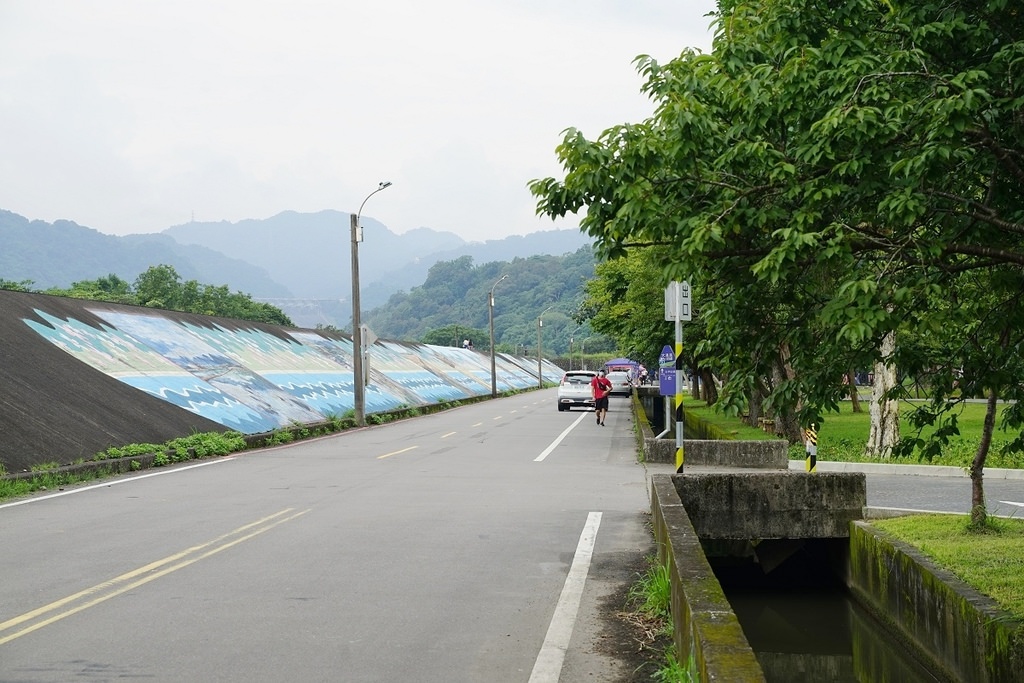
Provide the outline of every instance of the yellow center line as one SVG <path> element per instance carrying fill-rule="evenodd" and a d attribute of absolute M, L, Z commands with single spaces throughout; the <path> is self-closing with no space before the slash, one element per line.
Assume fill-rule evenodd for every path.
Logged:
<path fill-rule="evenodd" d="M 452 431 L 441 436 L 442 437 L 439 437 L 443 439 L 456 434 L 457 433 L 456 431 Z"/>
<path fill-rule="evenodd" d="M 210 541 L 187 549 L 114 578 L 1 623 L 0 632 L 7 630 L 43 615 L 60 609 L 75 601 L 113 589 L 89 601 L 66 610 L 11 634 L 0 638 L 1 645 L 89 608 L 225 550 L 305 514 L 311 510 L 306 510 L 272 521 L 292 511 L 291 507 L 241 527 Z M 226 542 L 222 541 L 255 528 L 252 532 Z M 188 557 L 206 548 L 210 549 L 193 557 Z M 158 571 L 153 571 L 165 565 L 172 565 Z M 143 574 L 147 575 L 132 581 Z"/>
<path fill-rule="evenodd" d="M 406 452 L 414 449 L 419 446 L 410 446 L 410 447 L 396 451 L 395 451 L 378 456 L 377 455 L 377 459 L 382 459 L 386 458 Z"/>

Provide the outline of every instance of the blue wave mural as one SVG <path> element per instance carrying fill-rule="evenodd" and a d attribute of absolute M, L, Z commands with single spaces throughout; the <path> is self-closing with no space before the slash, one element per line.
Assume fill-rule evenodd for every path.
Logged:
<path fill-rule="evenodd" d="M 85 309 L 105 323 L 99 327 L 34 309 L 40 320 L 22 319 L 32 330 L 76 359 L 132 387 L 242 433 L 255 434 L 298 423 L 305 424 L 352 412 L 354 405 L 353 347 L 349 338 L 311 330 L 274 329 L 274 333 L 239 321 L 238 328 L 228 329 L 212 322 L 207 326 L 177 319 L 174 313 L 146 309 L 132 310 L 98 305 Z M 369 383 L 365 394 L 367 414 L 452 401 L 491 394 L 490 356 L 467 349 L 378 340 L 367 350 Z M 495 358 L 497 386 L 500 392 L 537 386 L 537 364 L 526 359 L 499 353 Z M 541 367 L 545 381 L 559 381 L 563 371 L 545 360 Z"/>

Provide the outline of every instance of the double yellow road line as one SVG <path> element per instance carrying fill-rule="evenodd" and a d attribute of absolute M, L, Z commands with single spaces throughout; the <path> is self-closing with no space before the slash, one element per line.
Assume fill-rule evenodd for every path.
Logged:
<path fill-rule="evenodd" d="M 291 507 L 236 529 L 207 542 L 200 544 L 120 575 L 114 578 L 0 623 L 0 645 L 4 644 L 104 602 L 241 543 L 305 514 L 311 510 L 296 511 Z"/>

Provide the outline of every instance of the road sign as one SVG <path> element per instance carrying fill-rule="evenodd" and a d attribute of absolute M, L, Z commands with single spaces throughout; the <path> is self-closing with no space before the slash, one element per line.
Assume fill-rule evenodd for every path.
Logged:
<path fill-rule="evenodd" d="M 379 339 L 370 328 L 366 325 L 361 325 L 362 335 L 363 344 L 367 347 L 371 346 Z"/>
<path fill-rule="evenodd" d="M 664 291 L 665 307 L 665 321 L 691 321 L 691 293 L 689 284 L 685 281 L 681 282 L 675 281 L 671 281 Z"/>
<path fill-rule="evenodd" d="M 659 357 L 659 367 L 663 368 L 670 367 L 674 368 L 675 364 L 675 354 L 671 346 L 665 345 L 663 348 Z"/>
<path fill-rule="evenodd" d="M 669 368 L 661 367 L 658 374 L 659 388 L 659 396 L 674 396 L 676 392 L 676 371 L 674 367 Z"/>

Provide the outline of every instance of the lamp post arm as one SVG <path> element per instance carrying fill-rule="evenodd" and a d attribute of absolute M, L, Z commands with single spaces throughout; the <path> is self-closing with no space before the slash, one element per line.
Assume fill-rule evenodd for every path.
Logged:
<path fill-rule="evenodd" d="M 382 181 L 377 189 L 371 192 L 362 202 L 357 212 L 354 217 L 353 226 L 353 240 L 359 241 L 363 241 L 363 236 L 360 221 L 362 210 L 369 198 L 392 185 L 391 181 Z"/>

